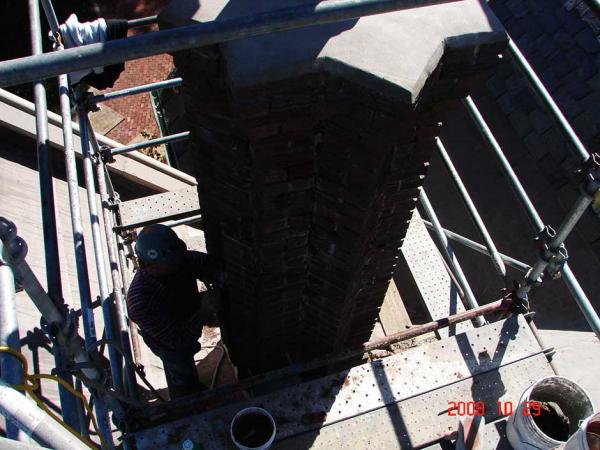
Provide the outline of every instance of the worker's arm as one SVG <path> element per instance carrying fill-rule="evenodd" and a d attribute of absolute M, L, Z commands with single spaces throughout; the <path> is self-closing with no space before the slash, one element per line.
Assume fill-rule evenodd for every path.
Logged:
<path fill-rule="evenodd" d="M 223 285 L 224 279 L 224 274 L 222 262 L 219 259 L 205 253 L 196 251 L 188 251 L 187 256 L 190 270 L 191 270 L 194 276 L 204 282 L 214 284 L 220 287 Z"/>

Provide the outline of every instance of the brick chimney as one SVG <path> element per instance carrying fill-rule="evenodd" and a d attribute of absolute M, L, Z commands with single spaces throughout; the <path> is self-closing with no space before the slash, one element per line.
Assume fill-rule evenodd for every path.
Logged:
<path fill-rule="evenodd" d="M 408 10 L 224 43 L 174 54 L 175 64 L 184 81 L 185 110 L 193 138 L 195 165 L 190 171 L 197 177 L 208 251 L 224 259 L 229 276 L 225 293 L 226 313 L 221 326 L 234 363 L 255 373 L 344 349 L 368 340 L 381 307 L 434 145 L 441 113 L 448 100 L 464 97 L 475 75 L 494 64 L 507 43 L 504 31 L 482 1 L 466 0 L 459 2 Z M 284 7 L 282 0 L 209 0 L 175 0 L 160 14 L 161 27 L 247 16 Z M 308 3 L 298 0 L 286 4 Z"/>

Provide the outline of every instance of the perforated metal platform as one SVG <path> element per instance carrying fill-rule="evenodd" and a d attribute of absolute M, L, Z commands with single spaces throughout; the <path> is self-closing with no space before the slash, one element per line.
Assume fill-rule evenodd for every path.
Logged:
<path fill-rule="evenodd" d="M 200 208 L 197 189 L 194 185 L 188 188 L 149 196 L 123 202 L 118 204 L 118 211 L 120 218 L 119 229 L 130 229 L 149 224 L 163 222 L 173 219 L 177 219 L 199 214 Z"/>
<path fill-rule="evenodd" d="M 402 253 L 417 287 L 424 306 L 432 320 L 441 319 L 465 310 L 457 291 L 448 274 L 441 256 L 423 223 L 418 210 L 415 209 L 405 238 L 402 247 Z M 454 326 L 439 331 L 440 336 L 445 337 L 469 330 L 473 327 L 471 322 L 463 322 Z"/>
<path fill-rule="evenodd" d="M 226 406 L 135 433 L 136 446 L 139 450 L 155 448 L 177 449 L 184 439 L 191 439 L 202 444 L 206 450 L 231 448 L 228 426 L 236 412 L 247 406 L 262 406 L 273 414 L 278 427 L 274 449 L 323 449 L 418 448 L 441 439 L 458 428 L 458 417 L 449 417 L 448 412 L 449 401 L 483 401 L 486 407 L 486 422 L 498 418 L 497 401 L 516 402 L 523 391 L 538 378 L 553 373 L 523 317 L 514 317 L 449 338 L 409 349 L 395 355 L 247 401 Z"/>

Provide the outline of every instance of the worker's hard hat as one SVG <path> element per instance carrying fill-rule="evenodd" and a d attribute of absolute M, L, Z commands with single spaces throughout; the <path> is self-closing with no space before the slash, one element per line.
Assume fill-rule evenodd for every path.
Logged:
<path fill-rule="evenodd" d="M 175 265 L 179 263 L 186 249 L 186 245 L 171 228 L 160 224 L 155 224 L 144 227 L 140 232 L 135 247 L 136 254 L 140 260 L 150 263 L 156 263 L 168 265 Z"/>

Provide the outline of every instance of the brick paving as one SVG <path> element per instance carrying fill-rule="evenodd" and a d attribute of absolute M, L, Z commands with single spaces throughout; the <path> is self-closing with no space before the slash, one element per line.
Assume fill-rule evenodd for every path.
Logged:
<path fill-rule="evenodd" d="M 112 139 L 125 144 L 142 136 L 146 138 L 159 137 L 159 130 L 152 109 L 149 93 L 125 97 L 108 102 L 107 105 L 123 116 L 124 120 L 106 135 Z M 124 71 L 116 82 L 113 88 L 102 91 L 107 92 L 166 79 L 173 69 L 172 57 L 167 54 L 150 57 L 126 62 Z M 105 18 L 115 18 L 126 19 L 141 18 L 157 14 L 169 2 L 165 0 L 103 0 L 99 2 L 101 16 Z M 158 30 L 157 24 L 149 26 L 140 27 L 129 30 L 128 36 Z M 156 152 L 144 151 L 154 157 L 161 158 Z"/>
<path fill-rule="evenodd" d="M 108 102 L 106 104 L 123 116 L 124 120 L 108 133 L 108 137 L 122 143 L 127 143 L 141 134 L 149 138 L 159 136 L 159 130 L 153 113 L 149 93 L 124 97 Z M 112 89 L 108 89 L 102 92 L 116 90 L 166 79 L 173 68 L 172 56 L 165 54 L 126 62 L 124 71 L 119 78 Z"/>

